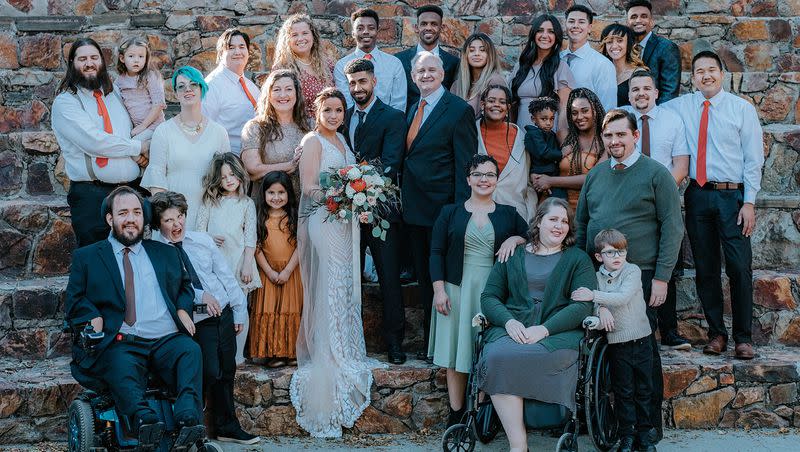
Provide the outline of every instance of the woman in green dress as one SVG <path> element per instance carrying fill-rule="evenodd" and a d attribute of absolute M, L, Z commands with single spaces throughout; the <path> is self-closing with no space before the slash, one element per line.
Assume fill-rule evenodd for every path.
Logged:
<path fill-rule="evenodd" d="M 447 368 L 447 383 L 451 410 L 447 425 L 457 423 L 464 411 L 464 397 L 467 378 L 471 366 L 474 341 L 477 331 L 471 324 L 471 320 L 480 310 L 480 295 L 496 257 L 503 262 L 512 254 L 517 246 L 525 242 L 524 236 L 529 228 L 514 207 L 495 203 L 491 198 L 497 184 L 498 164 L 491 156 L 477 154 L 473 157 L 467 170 L 467 181 L 471 188 L 471 196 L 465 203 L 446 205 L 442 210 L 434 226 L 431 242 L 430 270 L 433 283 L 434 295 L 428 354 L 436 365 Z"/>

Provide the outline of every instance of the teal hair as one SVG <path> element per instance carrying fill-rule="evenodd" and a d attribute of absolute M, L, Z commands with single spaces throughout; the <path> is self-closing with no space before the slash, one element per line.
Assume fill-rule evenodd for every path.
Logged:
<path fill-rule="evenodd" d="M 172 78 L 172 85 L 173 91 L 176 90 L 176 81 L 177 77 L 182 75 L 188 79 L 192 82 L 199 84 L 201 88 L 201 100 L 205 96 L 208 90 L 208 86 L 204 79 L 202 73 L 197 69 L 191 66 L 183 66 L 174 71 Z"/>

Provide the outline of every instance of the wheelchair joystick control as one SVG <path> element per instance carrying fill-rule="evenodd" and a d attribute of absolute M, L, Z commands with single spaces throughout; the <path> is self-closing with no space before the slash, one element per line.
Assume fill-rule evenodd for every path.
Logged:
<path fill-rule="evenodd" d="M 80 344 L 89 356 L 93 356 L 96 352 L 96 348 L 105 337 L 105 333 L 101 331 L 96 333 L 90 323 L 85 326 L 85 327 L 80 334 Z"/>

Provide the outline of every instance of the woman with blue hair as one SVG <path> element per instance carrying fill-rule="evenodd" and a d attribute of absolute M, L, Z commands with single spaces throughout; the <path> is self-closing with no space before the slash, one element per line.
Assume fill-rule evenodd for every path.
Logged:
<path fill-rule="evenodd" d="M 203 190 L 202 181 L 215 155 L 231 151 L 226 129 L 202 114 L 201 101 L 209 89 L 201 72 L 190 66 L 182 66 L 175 71 L 171 81 L 173 90 L 180 105 L 180 113 L 158 126 L 154 132 L 150 147 L 150 162 L 143 174 L 141 185 L 154 193 L 165 191 L 171 191 L 183 194 L 188 203 L 185 226 L 189 231 L 195 229 L 197 211 L 201 203 Z"/>

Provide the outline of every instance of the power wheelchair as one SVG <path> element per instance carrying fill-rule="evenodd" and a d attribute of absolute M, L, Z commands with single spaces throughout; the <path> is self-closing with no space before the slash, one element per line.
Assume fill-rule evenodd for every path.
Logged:
<path fill-rule="evenodd" d="M 578 452 L 578 436 L 585 427 L 596 449 L 604 452 L 610 450 L 618 441 L 618 429 L 613 407 L 613 398 L 607 340 L 603 332 L 598 330 L 599 318 L 591 316 L 583 320 L 584 335 L 579 346 L 579 370 L 576 388 L 576 410 L 573 414 L 564 406 L 527 399 L 524 402 L 524 422 L 529 429 L 557 431 L 562 431 L 555 448 L 556 452 L 567 451 Z M 502 427 L 488 396 L 481 402 L 475 372 L 484 346 L 483 337 L 489 326 L 488 321 L 481 313 L 473 320 L 481 327 L 476 339 L 471 369 L 468 379 L 466 405 L 467 409 L 460 423 L 449 427 L 443 435 L 442 446 L 444 452 L 469 452 L 475 449 L 477 439 L 486 444 L 492 440 Z"/>
<path fill-rule="evenodd" d="M 86 389 L 73 400 L 68 409 L 68 451 L 73 452 L 114 452 L 118 451 L 165 452 L 169 451 L 182 452 L 222 452 L 222 448 L 214 443 L 207 441 L 204 426 L 190 432 L 193 436 L 180 438 L 179 427 L 173 416 L 173 403 L 175 399 L 164 383 L 153 377 L 149 378 L 145 395 L 145 401 L 156 413 L 163 426 L 163 433 L 158 441 L 141 443 L 142 435 L 137 435 L 131 419 L 116 410 L 113 400 L 104 384 L 86 375 L 75 375 L 76 379 Z M 105 338 L 104 332 L 95 332 L 90 324 L 73 329 L 65 320 L 64 328 L 66 332 L 71 332 L 76 343 L 90 354 L 95 353 L 96 346 Z"/>

